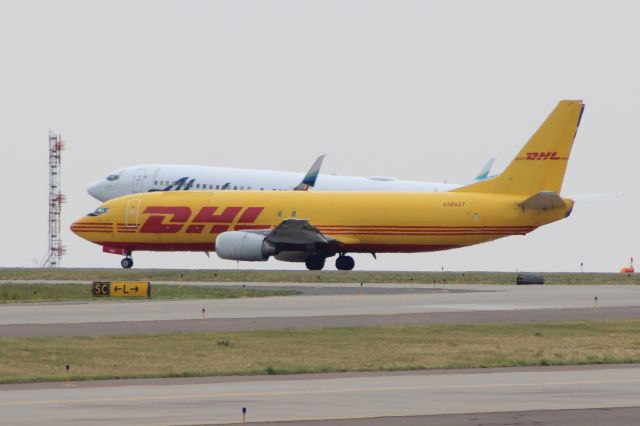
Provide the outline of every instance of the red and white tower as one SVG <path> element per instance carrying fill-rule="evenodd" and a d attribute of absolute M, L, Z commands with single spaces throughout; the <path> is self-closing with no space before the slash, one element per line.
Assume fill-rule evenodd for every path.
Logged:
<path fill-rule="evenodd" d="M 65 251 L 64 247 L 61 240 L 61 212 L 65 197 L 61 191 L 61 158 L 64 145 L 60 134 L 50 131 L 49 134 L 49 207 L 48 222 L 49 226 L 48 237 L 48 252 L 47 257 L 43 265 L 45 267 L 55 267 L 59 266 L 60 260 Z"/>

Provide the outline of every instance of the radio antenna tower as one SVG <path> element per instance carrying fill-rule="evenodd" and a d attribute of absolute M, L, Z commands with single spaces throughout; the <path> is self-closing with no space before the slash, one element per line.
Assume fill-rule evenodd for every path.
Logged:
<path fill-rule="evenodd" d="M 61 191 L 61 157 L 64 147 L 64 143 L 60 134 L 50 131 L 49 134 L 49 205 L 48 224 L 49 228 L 48 233 L 48 254 L 43 266 L 46 267 L 55 267 L 59 266 L 60 260 L 65 251 L 64 247 L 61 240 L 61 215 L 62 205 L 65 201 L 65 197 Z"/>

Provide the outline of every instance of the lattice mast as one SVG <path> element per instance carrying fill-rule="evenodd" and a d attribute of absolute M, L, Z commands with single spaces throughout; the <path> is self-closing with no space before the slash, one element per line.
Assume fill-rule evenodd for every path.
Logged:
<path fill-rule="evenodd" d="M 65 250 L 61 240 L 61 217 L 62 205 L 65 201 L 65 197 L 61 191 L 61 158 L 64 147 L 64 143 L 60 134 L 50 131 L 49 134 L 49 205 L 48 224 L 49 228 L 48 233 L 48 254 L 43 266 L 48 267 L 58 267 Z"/>

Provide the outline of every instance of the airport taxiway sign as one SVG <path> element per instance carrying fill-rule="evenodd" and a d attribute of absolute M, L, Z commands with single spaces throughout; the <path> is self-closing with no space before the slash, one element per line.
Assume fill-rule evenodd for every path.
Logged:
<path fill-rule="evenodd" d="M 151 287 L 150 282 L 132 281 L 94 281 L 92 285 L 92 291 L 93 295 L 99 297 L 103 296 L 112 297 L 150 297 Z"/>

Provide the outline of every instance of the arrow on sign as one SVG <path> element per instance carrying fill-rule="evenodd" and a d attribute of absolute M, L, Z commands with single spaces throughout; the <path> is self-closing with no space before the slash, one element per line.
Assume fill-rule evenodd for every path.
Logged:
<path fill-rule="evenodd" d="M 136 286 L 134 287 L 133 287 L 130 289 L 134 292 L 138 292 L 138 287 Z"/>
<path fill-rule="evenodd" d="M 117 286 L 113 289 L 115 289 L 115 291 L 120 291 L 121 287 Z"/>

